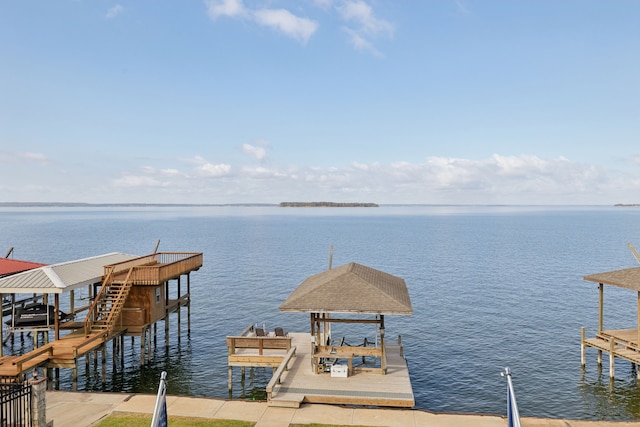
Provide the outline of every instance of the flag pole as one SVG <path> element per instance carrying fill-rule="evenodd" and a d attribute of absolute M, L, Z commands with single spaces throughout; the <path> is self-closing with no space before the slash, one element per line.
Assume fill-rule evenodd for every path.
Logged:
<path fill-rule="evenodd" d="M 166 398 L 166 377 L 167 373 L 164 370 L 161 374 L 161 377 L 154 409 L 151 427 L 167 427 L 168 423 L 167 417 Z"/>
<path fill-rule="evenodd" d="M 507 415 L 508 427 L 521 427 L 519 412 L 511 378 L 511 373 L 510 368 L 506 367 L 504 372 L 500 375 L 507 378 Z"/>

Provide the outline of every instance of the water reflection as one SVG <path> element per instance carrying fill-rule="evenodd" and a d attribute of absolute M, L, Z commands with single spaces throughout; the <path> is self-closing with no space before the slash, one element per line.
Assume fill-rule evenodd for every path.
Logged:
<path fill-rule="evenodd" d="M 624 364 L 628 366 L 625 374 L 619 367 L 616 371 L 618 375 L 615 379 L 610 377 L 608 371 L 603 371 L 599 366 L 595 379 L 590 379 L 584 370 L 580 384 L 580 390 L 586 413 L 590 414 L 591 419 L 609 420 L 614 419 L 635 419 L 640 418 L 640 391 L 638 384 L 637 368 L 633 364 Z"/>

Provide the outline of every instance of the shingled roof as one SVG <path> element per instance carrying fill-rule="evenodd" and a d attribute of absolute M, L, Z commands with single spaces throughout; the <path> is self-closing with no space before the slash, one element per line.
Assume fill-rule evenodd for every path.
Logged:
<path fill-rule="evenodd" d="M 296 289 L 280 307 L 280 311 L 291 312 L 312 312 L 407 315 L 412 315 L 412 307 L 407 288 L 403 279 L 375 269 L 352 262 L 309 277 Z"/>
<path fill-rule="evenodd" d="M 640 291 L 640 267 L 636 267 L 634 268 L 630 268 L 601 273 L 594 274 L 586 276 L 582 279 L 588 281 L 610 285 L 633 290 Z"/>

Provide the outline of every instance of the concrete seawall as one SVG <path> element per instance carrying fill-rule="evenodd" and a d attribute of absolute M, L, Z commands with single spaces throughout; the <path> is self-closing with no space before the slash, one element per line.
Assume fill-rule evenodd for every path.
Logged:
<path fill-rule="evenodd" d="M 304 404 L 299 408 L 283 408 L 269 407 L 266 402 L 259 402 L 175 396 L 167 396 L 167 409 L 170 416 L 184 416 L 215 419 L 231 419 L 255 422 L 257 427 L 288 427 L 291 423 L 302 424 L 319 423 L 345 425 L 400 427 L 506 427 L 505 417 L 491 415 L 453 414 L 434 413 L 417 409 L 385 409 L 350 407 L 316 404 Z M 84 427 L 93 425 L 110 414 L 119 412 L 152 414 L 155 402 L 156 395 L 117 393 L 95 393 L 56 391 L 47 391 L 47 420 L 52 420 L 55 427 L 70 426 Z M 523 418 L 522 427 L 640 427 L 640 421 L 629 422 Z"/>

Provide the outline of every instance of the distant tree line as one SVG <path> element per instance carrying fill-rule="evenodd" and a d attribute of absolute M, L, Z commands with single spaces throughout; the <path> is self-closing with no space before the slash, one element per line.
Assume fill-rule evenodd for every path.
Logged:
<path fill-rule="evenodd" d="M 278 207 L 379 207 L 379 204 L 373 203 L 343 202 L 345 203 L 339 202 L 281 202 Z"/>

